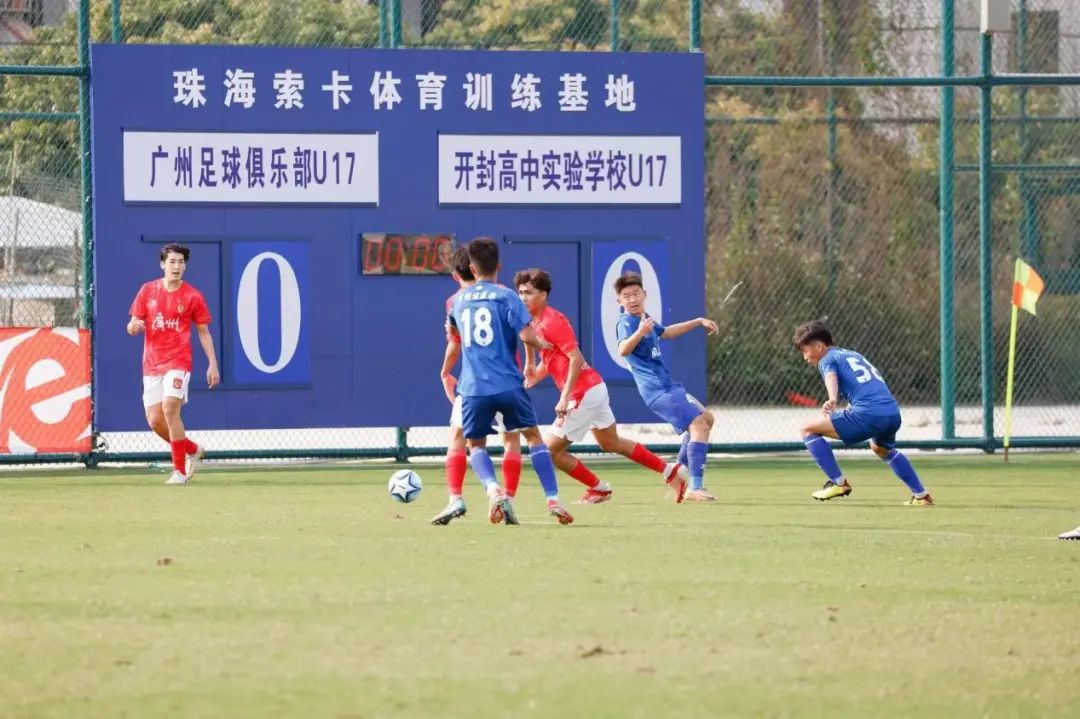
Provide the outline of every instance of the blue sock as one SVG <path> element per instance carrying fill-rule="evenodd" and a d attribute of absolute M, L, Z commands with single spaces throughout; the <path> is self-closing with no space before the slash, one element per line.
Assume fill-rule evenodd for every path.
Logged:
<path fill-rule="evenodd" d="M 492 461 L 485 448 L 473 448 L 470 452 L 469 458 L 472 468 L 485 488 L 489 487 L 493 483 L 497 484 L 494 466 Z"/>
<path fill-rule="evenodd" d="M 706 458 L 707 443 L 698 441 L 689 441 L 687 451 L 689 462 L 689 470 L 691 478 L 691 490 L 703 489 L 703 481 L 705 468 Z"/>
<path fill-rule="evenodd" d="M 534 470 L 538 476 L 546 498 L 558 498 L 558 485 L 554 466 L 549 451 L 542 445 L 530 447 L 529 457 Z"/>
<path fill-rule="evenodd" d="M 924 495 L 926 491 L 913 467 L 904 454 L 894 449 L 884 458 L 894 473 L 911 491 L 914 495 L 919 496 Z"/>
<path fill-rule="evenodd" d="M 834 484 L 840 484 L 843 476 L 830 445 L 826 439 L 820 435 L 806 435 L 803 440 L 812 457 L 819 467 Z"/>
<path fill-rule="evenodd" d="M 682 434 L 681 447 L 679 452 L 677 461 L 683 465 L 689 467 L 688 448 L 690 440 L 689 431 Z"/>

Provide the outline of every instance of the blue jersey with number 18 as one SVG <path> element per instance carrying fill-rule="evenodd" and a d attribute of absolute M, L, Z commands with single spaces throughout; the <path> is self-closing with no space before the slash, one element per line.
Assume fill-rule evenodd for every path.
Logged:
<path fill-rule="evenodd" d="M 518 335 L 530 322 L 532 318 L 523 302 L 511 289 L 491 282 L 481 281 L 459 292 L 454 299 L 448 319 L 461 337 L 462 367 L 458 390 L 462 396 L 491 396 L 522 387 L 523 378 L 515 359 Z"/>
<path fill-rule="evenodd" d="M 840 395 L 846 399 L 852 408 L 864 408 L 877 412 L 885 411 L 890 412 L 897 409 L 896 401 L 878 370 L 859 353 L 846 349 L 831 347 L 817 365 L 823 379 L 830 371 L 838 376 Z"/>

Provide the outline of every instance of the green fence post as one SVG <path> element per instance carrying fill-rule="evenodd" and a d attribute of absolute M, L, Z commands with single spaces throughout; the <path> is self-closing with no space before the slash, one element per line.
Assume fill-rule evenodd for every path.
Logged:
<path fill-rule="evenodd" d="M 980 131 L 979 169 L 980 245 L 979 265 L 980 287 L 981 388 L 983 411 L 983 436 L 985 452 L 992 453 L 994 448 L 994 429 L 993 416 L 994 404 L 993 381 L 993 341 L 991 279 L 991 223 L 992 219 L 991 204 L 992 142 L 991 128 L 992 100 L 992 33 L 981 34 L 980 55 L 981 76 L 984 81 L 980 88 L 979 127 Z"/>
<path fill-rule="evenodd" d="M 1036 256 L 1038 237 L 1036 199 L 1025 171 L 1020 171 L 1018 175 L 1019 191 L 1023 206 L 1021 254 L 1030 261 L 1038 261 Z M 1031 162 L 1031 146 L 1027 126 L 1027 87 L 1019 86 L 1019 113 L 1018 135 L 1020 158 L 1020 164 L 1025 165 Z M 1026 53 L 1028 26 L 1027 0 L 1019 0 L 1017 19 L 1017 69 L 1019 73 L 1027 73 Z"/>
<path fill-rule="evenodd" d="M 941 90 L 941 108 L 939 146 L 939 181 L 940 277 L 939 281 L 940 315 L 940 396 L 942 416 L 942 440 L 955 438 L 955 403 L 956 399 L 955 366 L 954 292 L 955 282 L 954 255 L 954 187 L 955 144 L 954 137 L 955 88 L 944 86 Z M 955 0 L 942 0 L 942 76 L 951 77 L 955 74 Z"/>
<path fill-rule="evenodd" d="M 619 48 L 619 0 L 610 0 L 609 24 L 610 28 L 610 50 L 615 53 Z"/>
<path fill-rule="evenodd" d="M 402 11 L 401 0 L 391 0 L 390 10 L 391 24 L 391 47 L 396 48 L 401 47 L 403 39 L 402 32 Z"/>
<path fill-rule="evenodd" d="M 379 0 L 378 4 L 379 26 L 379 32 L 378 47 L 383 48 L 387 48 L 389 23 L 388 19 L 389 11 L 389 4 L 391 0 Z"/>
<path fill-rule="evenodd" d="M 395 461 L 401 463 L 408 462 L 409 458 L 408 431 L 408 427 L 398 427 L 396 434 Z"/>
<path fill-rule="evenodd" d="M 123 34 L 121 22 L 121 0 L 111 0 L 111 21 L 112 43 L 123 43 Z"/>
<path fill-rule="evenodd" d="M 835 88 L 830 86 L 826 90 L 827 156 L 829 168 L 827 206 L 828 215 L 825 254 L 827 285 L 827 295 L 830 314 L 834 312 L 838 271 L 837 270 L 837 235 L 839 223 L 839 205 L 837 200 L 840 172 L 838 161 L 838 144 Z M 823 39 L 826 65 L 829 77 L 836 75 L 834 46 L 835 40 L 835 24 L 823 20 L 823 26 L 827 33 L 827 37 Z"/>
<path fill-rule="evenodd" d="M 689 50 L 696 51 L 700 49 L 701 19 L 701 0 L 690 0 L 689 9 Z"/>
<path fill-rule="evenodd" d="M 93 286 L 92 266 L 93 250 L 93 212 L 90 151 L 91 141 L 90 110 L 89 41 L 90 18 L 89 11 L 90 0 L 80 0 L 78 11 L 78 49 L 79 63 L 82 73 L 79 82 L 79 108 L 82 211 L 82 278 L 81 327 L 90 330 L 91 358 L 94 349 Z M 93 390 L 96 384 L 91 363 L 91 437 L 93 442 L 97 435 L 97 416 Z M 96 466 L 96 460 L 91 450 L 85 457 L 84 462 L 87 467 Z"/>

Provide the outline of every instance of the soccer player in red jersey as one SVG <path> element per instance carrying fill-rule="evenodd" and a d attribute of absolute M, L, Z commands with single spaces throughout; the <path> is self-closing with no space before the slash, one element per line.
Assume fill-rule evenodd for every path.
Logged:
<path fill-rule="evenodd" d="M 446 339 L 447 343 L 440 375 L 445 394 L 452 405 L 447 452 L 445 460 L 445 472 L 449 497 L 448 506 L 431 520 L 432 525 L 440 526 L 466 514 L 466 507 L 462 494 L 468 461 L 462 418 L 462 397 L 456 393 L 457 378 L 451 373 L 461 354 L 460 333 L 446 321 Z M 522 461 L 519 432 L 503 432 L 504 454 L 502 464 L 502 471 L 506 494 L 511 498 L 515 497 L 520 481 L 522 470 Z M 446 313 L 448 317 L 458 292 L 475 284 L 475 278 L 470 268 L 470 261 L 467 246 L 460 246 L 454 250 L 451 261 L 454 279 L 459 283 L 459 289 L 446 300 Z"/>
<path fill-rule="evenodd" d="M 675 490 L 675 502 L 681 502 L 686 488 L 687 470 L 680 464 L 669 464 L 639 443 L 618 436 L 616 420 L 611 409 L 606 385 L 598 372 L 587 364 L 578 346 L 575 333 L 568 319 L 547 303 L 552 288 L 550 275 L 544 270 L 533 268 L 519 271 L 513 280 L 519 295 L 533 317 L 532 325 L 538 336 L 553 346 L 542 352 L 540 366 L 534 366 L 532 348 L 526 347 L 526 385 L 530 388 L 549 375 L 562 393 L 555 409 L 556 419 L 545 439 L 554 464 L 561 470 L 587 487 L 586 493 L 577 503 L 586 504 L 600 503 L 610 499 L 612 491 L 608 483 L 600 480 L 576 457 L 568 451 L 571 444 L 580 441 L 590 430 L 603 451 L 620 454 L 662 475 L 666 483 Z"/>
<path fill-rule="evenodd" d="M 143 359 L 143 402 L 148 424 L 155 433 L 170 444 L 174 470 L 166 482 L 169 486 L 186 484 L 195 472 L 198 461 L 205 453 L 205 448 L 188 439 L 181 417 L 181 406 L 187 402 L 192 363 L 190 336 L 191 325 L 195 324 L 201 345 L 208 359 L 207 380 L 210 389 L 219 384 L 220 378 L 213 341 L 208 328 L 211 316 L 202 294 L 182 279 L 191 252 L 188 248 L 178 244 L 168 244 L 160 250 L 160 265 L 165 277 L 146 283 L 141 287 L 130 308 L 127 329 L 129 336 L 145 332 Z"/>

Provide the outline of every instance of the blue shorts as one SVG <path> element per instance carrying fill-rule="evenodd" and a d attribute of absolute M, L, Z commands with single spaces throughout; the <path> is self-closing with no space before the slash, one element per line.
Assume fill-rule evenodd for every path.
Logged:
<path fill-rule="evenodd" d="M 896 434 L 901 426 L 901 417 L 899 413 L 883 414 L 875 414 L 864 409 L 848 408 L 844 410 L 833 412 L 830 416 L 833 426 L 842 441 L 846 444 L 856 444 L 870 438 L 878 446 L 888 449 L 895 449 Z"/>
<path fill-rule="evenodd" d="M 671 425 L 678 434 L 685 432 L 694 420 L 705 411 L 704 406 L 697 400 L 686 392 L 685 388 L 681 385 L 675 385 L 669 391 L 655 399 L 652 403 L 648 405 L 650 410 L 663 420 Z"/>
<path fill-rule="evenodd" d="M 523 386 L 515 389 L 489 396 L 462 396 L 462 424 L 464 435 L 467 439 L 479 439 L 496 432 L 492 427 L 496 413 L 501 413 L 505 431 L 516 431 L 536 426 L 537 422 L 533 406 Z"/>

